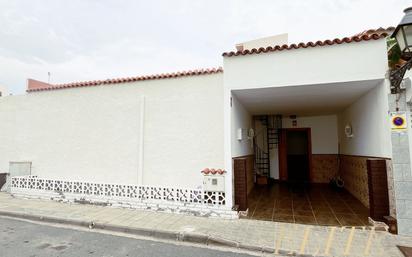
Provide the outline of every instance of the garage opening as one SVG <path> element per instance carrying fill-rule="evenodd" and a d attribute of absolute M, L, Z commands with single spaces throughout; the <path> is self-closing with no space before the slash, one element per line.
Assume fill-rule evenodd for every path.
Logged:
<path fill-rule="evenodd" d="M 232 91 L 232 131 L 238 132 L 232 141 L 232 148 L 245 149 L 249 150 L 250 155 L 234 156 L 235 167 L 237 162 L 244 161 L 242 174 L 234 170 L 235 189 L 234 187 L 235 202 L 240 210 L 245 212 L 245 218 L 284 222 L 324 225 L 345 226 L 369 226 L 369 216 L 380 221 L 391 214 L 393 194 L 388 188 L 387 168 L 391 159 L 389 124 L 385 123 L 387 113 L 385 105 L 387 97 L 383 81 L 363 81 L 331 84 L 280 87 L 238 90 Z M 373 186 L 377 178 L 379 186 L 381 196 L 377 196 Z M 374 176 L 371 167 L 379 167 L 381 175 Z M 386 194 L 386 200 L 380 205 L 375 199 L 384 199 Z M 375 160 L 381 163 L 371 165 Z"/>

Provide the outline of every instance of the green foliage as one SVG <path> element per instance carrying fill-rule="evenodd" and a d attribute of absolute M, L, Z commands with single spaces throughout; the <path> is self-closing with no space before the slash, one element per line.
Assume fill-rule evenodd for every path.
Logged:
<path fill-rule="evenodd" d="M 392 38 L 388 37 L 387 40 L 388 57 L 389 67 L 393 68 L 399 62 L 401 58 L 401 50 L 395 38 Z"/>

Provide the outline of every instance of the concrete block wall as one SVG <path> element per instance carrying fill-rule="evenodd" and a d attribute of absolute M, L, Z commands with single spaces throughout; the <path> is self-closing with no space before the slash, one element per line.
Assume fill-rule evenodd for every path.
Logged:
<path fill-rule="evenodd" d="M 409 139 L 410 140 L 408 131 L 399 132 L 395 131 L 391 131 L 392 150 L 393 156 L 392 160 L 393 174 L 393 180 L 396 203 L 396 209 L 398 225 L 398 233 L 401 235 L 412 235 L 412 177 Z M 406 104 L 406 98 L 404 92 L 400 95 L 389 95 L 389 107 L 391 112 L 398 110 L 399 111 L 403 111 L 410 115 L 411 107 Z M 412 126 L 409 122 L 408 126 Z"/>
<path fill-rule="evenodd" d="M 389 159 L 387 160 L 386 160 L 387 180 L 388 186 L 389 204 L 390 212 L 390 216 L 395 217 L 397 216 L 396 211 L 395 193 L 394 184 L 393 168 L 392 161 L 393 160 Z"/>

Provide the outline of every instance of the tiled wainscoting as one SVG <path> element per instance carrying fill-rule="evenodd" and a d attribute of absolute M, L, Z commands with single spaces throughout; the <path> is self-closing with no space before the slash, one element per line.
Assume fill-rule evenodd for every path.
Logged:
<path fill-rule="evenodd" d="M 254 155 L 250 155 L 244 158 L 246 158 L 246 165 L 247 171 L 246 169 L 247 175 L 247 194 L 250 194 L 254 187 Z"/>
<path fill-rule="evenodd" d="M 392 164 L 392 160 L 386 160 L 387 174 L 388 184 L 388 188 L 389 202 L 390 214 L 392 217 L 396 217 L 396 207 L 394 183 L 393 170 Z"/>
<path fill-rule="evenodd" d="M 330 179 L 334 177 L 335 177 L 338 172 L 338 155 L 336 154 L 313 154 L 312 157 L 312 168 L 310 176 L 312 184 L 313 183 L 329 183 Z"/>
<path fill-rule="evenodd" d="M 340 155 L 340 175 L 344 181 L 344 186 L 346 190 L 347 190 L 363 204 L 369 208 L 369 196 L 368 183 L 367 164 L 366 160 L 369 158 L 358 156 Z"/>
<path fill-rule="evenodd" d="M 360 156 L 340 155 L 340 174 L 345 183 L 345 188 L 354 196 L 360 201 L 367 207 L 369 208 L 369 192 L 368 181 L 367 160 L 375 158 Z M 387 158 L 386 163 L 387 178 L 388 186 L 388 190 L 390 213 L 391 216 L 396 217 L 395 195 L 394 188 L 393 176 L 392 161 Z"/>

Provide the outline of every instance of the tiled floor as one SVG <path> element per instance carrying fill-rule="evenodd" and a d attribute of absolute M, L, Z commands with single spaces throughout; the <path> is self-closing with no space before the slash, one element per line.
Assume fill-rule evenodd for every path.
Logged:
<path fill-rule="evenodd" d="M 334 190 L 327 185 L 320 184 L 300 185 L 275 184 L 268 186 L 255 186 L 248 199 L 249 209 L 248 218 L 254 219 L 309 224 L 325 225 L 344 226 L 368 226 L 368 217 L 369 211 L 362 203 L 347 192 L 343 190 L 339 191 Z"/>

